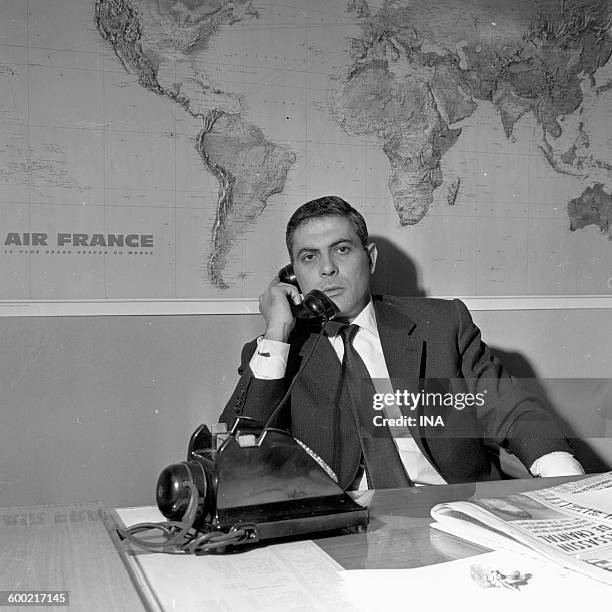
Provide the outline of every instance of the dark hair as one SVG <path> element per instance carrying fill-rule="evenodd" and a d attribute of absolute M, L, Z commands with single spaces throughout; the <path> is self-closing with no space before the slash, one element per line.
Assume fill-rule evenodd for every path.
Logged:
<path fill-rule="evenodd" d="M 286 243 L 291 262 L 293 259 L 292 251 L 293 243 L 293 235 L 297 227 L 301 224 L 313 218 L 336 215 L 347 218 L 351 223 L 364 249 L 367 245 L 368 241 L 368 232 L 365 220 L 360 213 L 344 200 L 337 196 L 325 196 L 308 202 L 299 207 L 293 214 L 287 224 L 286 233 Z"/>

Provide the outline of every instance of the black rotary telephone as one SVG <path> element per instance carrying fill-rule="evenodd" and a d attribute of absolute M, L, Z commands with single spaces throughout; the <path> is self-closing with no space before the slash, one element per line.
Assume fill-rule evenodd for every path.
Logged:
<path fill-rule="evenodd" d="M 316 350 L 328 321 L 338 314 L 337 306 L 320 290 L 312 290 L 305 295 L 300 306 L 291 305 L 295 317 L 320 321 L 321 329 L 288 388 L 264 426 L 249 417 L 237 417 L 229 434 L 224 423 L 215 425 L 212 432 L 204 425 L 195 431 L 189 443 L 187 461 L 169 466 L 161 472 L 157 485 L 156 496 L 159 509 L 168 520 L 158 523 L 140 523 L 119 531 L 120 536 L 128 542 L 150 551 L 194 553 L 223 552 L 230 546 L 254 544 L 264 540 L 349 529 L 364 531 L 368 523 L 368 510 L 353 501 L 339 485 L 335 474 L 314 452 L 285 431 L 271 426 L 289 397 L 293 387 Z M 291 264 L 278 272 L 279 280 L 299 287 Z"/>
<path fill-rule="evenodd" d="M 333 319 L 338 313 L 338 308 L 331 299 L 319 290 L 314 289 L 304 295 L 302 303 L 298 305 L 291 304 L 291 308 L 294 316 L 300 319 L 321 319 L 325 321 Z M 280 282 L 291 284 L 300 290 L 292 265 L 290 264 L 279 270 L 278 275 Z"/>

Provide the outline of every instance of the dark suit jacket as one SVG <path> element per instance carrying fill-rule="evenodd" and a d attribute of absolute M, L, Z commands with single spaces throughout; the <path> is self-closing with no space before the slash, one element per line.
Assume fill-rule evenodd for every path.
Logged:
<path fill-rule="evenodd" d="M 387 367 L 394 388 L 400 390 L 484 394 L 486 400 L 483 406 L 472 406 L 459 410 L 452 406 L 420 406 L 418 410 L 404 412 L 408 416 L 417 416 L 417 424 L 409 429 L 418 446 L 448 483 L 484 480 L 490 477 L 491 463 L 485 444 L 501 446 L 513 453 L 529 468 L 536 459 L 549 452 L 571 450 L 557 424 L 536 399 L 516 383 L 484 343 L 465 305 L 459 300 L 446 300 L 376 296 L 374 302 L 377 324 Z M 284 406 L 281 421 L 275 424 L 287 429 L 326 461 L 338 475 L 341 486 L 348 487 L 357 473 L 361 457 L 361 450 L 346 391 L 341 383 L 341 365 L 330 343 L 323 338 L 293 389 L 288 404 Z M 265 424 L 316 340 L 317 330 L 299 322 L 288 341 L 291 345 L 286 378 L 273 381 L 256 379 L 248 365 L 256 346 L 256 340 L 243 347 L 240 370 L 241 378 L 219 420 L 231 425 L 237 415 L 250 416 Z M 419 424 L 419 415 L 442 416 L 444 427 Z"/>

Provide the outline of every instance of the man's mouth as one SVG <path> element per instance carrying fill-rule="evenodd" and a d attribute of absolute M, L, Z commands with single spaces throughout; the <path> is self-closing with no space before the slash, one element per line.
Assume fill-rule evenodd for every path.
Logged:
<path fill-rule="evenodd" d="M 335 286 L 331 286 L 323 288 L 322 290 L 327 296 L 332 297 L 341 293 L 344 289 L 343 287 L 334 285 Z"/>

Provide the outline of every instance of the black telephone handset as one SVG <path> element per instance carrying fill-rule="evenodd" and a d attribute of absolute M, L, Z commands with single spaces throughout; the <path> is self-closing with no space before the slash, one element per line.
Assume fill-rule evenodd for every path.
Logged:
<path fill-rule="evenodd" d="M 297 305 L 291 304 L 291 308 L 294 316 L 301 319 L 320 319 L 325 321 L 333 319 L 338 313 L 338 309 L 332 300 L 319 290 L 313 289 L 304 296 L 301 304 Z M 278 275 L 280 282 L 287 283 L 295 286 L 299 291 L 299 285 L 291 264 L 290 264 L 279 270 Z"/>

